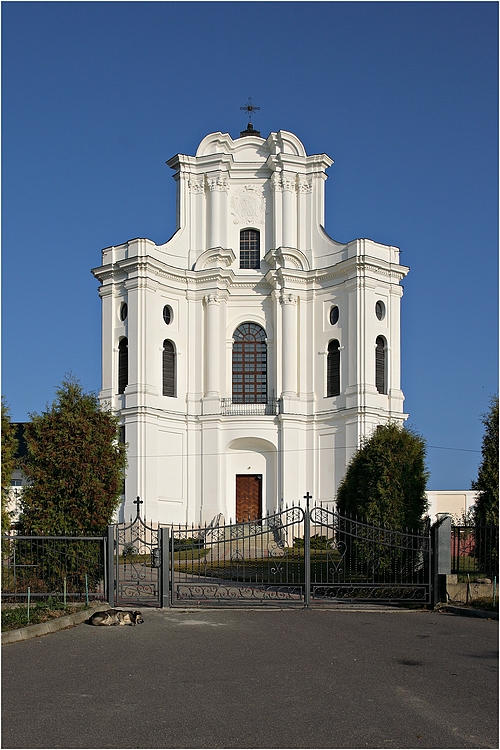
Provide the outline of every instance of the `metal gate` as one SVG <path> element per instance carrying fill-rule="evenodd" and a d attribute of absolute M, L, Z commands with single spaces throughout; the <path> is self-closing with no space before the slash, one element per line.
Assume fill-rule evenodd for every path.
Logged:
<path fill-rule="evenodd" d="M 208 526 L 199 528 L 180 526 L 171 528 L 171 556 L 170 560 L 172 605 L 194 604 L 253 603 L 304 605 L 304 558 L 299 546 L 294 545 L 294 539 L 300 535 L 304 525 L 304 511 L 298 506 L 274 514 L 258 521 L 225 525 L 218 521 Z"/>
<path fill-rule="evenodd" d="M 424 529 L 419 532 L 402 531 L 378 527 L 355 518 L 345 517 L 334 511 L 320 507 L 314 507 L 310 513 L 310 551 L 308 557 L 310 564 L 310 603 L 328 601 L 371 602 L 400 602 L 428 604 L 431 600 L 430 574 L 431 570 L 430 526 L 426 523 Z"/>
<path fill-rule="evenodd" d="M 110 603 L 128 606 L 168 606 L 245 604 L 282 605 L 304 607 L 331 603 L 396 602 L 431 604 L 431 539 L 429 523 L 422 531 L 412 532 L 387 529 L 353 518 L 341 516 L 338 512 L 322 506 L 309 507 L 306 495 L 306 508 L 295 506 L 281 510 L 264 518 L 236 524 L 225 524 L 221 515 L 204 527 L 172 526 L 155 527 L 140 519 L 139 500 L 136 518 L 129 523 L 109 527 L 108 544 L 108 569 L 116 574 L 108 587 Z"/>
<path fill-rule="evenodd" d="M 114 542 L 113 568 L 115 573 L 114 578 L 114 602 L 109 602 L 123 606 L 133 606 L 137 605 L 157 607 L 161 606 L 161 564 L 160 529 L 148 524 L 140 518 L 140 502 L 138 497 L 136 518 L 129 523 L 116 524 L 113 528 Z"/>
<path fill-rule="evenodd" d="M 297 505 L 254 522 L 224 525 L 218 519 L 207 527 L 171 527 L 169 576 L 172 605 L 201 604 L 250 603 L 304 606 L 343 602 L 401 602 L 427 604 L 431 602 L 430 569 L 430 530 L 428 526 L 421 532 L 404 532 L 381 528 L 359 520 L 342 516 L 335 511 L 319 506 L 303 509 Z"/>

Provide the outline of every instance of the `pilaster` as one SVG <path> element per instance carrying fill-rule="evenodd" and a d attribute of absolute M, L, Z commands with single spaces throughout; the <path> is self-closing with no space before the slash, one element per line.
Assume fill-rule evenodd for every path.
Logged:
<path fill-rule="evenodd" d="M 220 297 L 215 294 L 209 294 L 204 296 L 205 316 L 206 323 L 205 336 L 206 347 L 205 352 L 205 395 L 203 399 L 203 414 L 218 414 L 220 411 L 220 393 L 219 366 L 220 350 L 219 319 Z"/>
<path fill-rule="evenodd" d="M 280 298 L 281 309 L 282 313 L 282 397 L 284 400 L 284 412 L 288 410 L 285 408 L 286 400 L 297 397 L 297 370 L 298 366 L 297 353 L 297 297 L 290 292 L 282 291 Z"/>

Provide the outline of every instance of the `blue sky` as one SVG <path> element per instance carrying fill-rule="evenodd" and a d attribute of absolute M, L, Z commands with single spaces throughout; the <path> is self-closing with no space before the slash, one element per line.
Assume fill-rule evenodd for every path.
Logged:
<path fill-rule="evenodd" d="M 244 2 L 240 3 L 90 2 L 2 2 L 2 195 L 2 389 L 15 421 L 27 420 L 29 412 L 42 412 L 65 374 L 71 372 L 91 391 L 100 388 L 100 302 L 90 269 L 100 264 L 100 249 L 138 236 L 164 243 L 175 230 L 175 185 L 165 161 L 176 153 L 193 154 L 204 135 L 218 130 L 236 137 L 247 124 L 241 107 L 250 95 L 260 108 L 252 120 L 263 136 L 283 128 L 297 134 L 310 154 L 327 152 L 335 161 L 327 181 L 326 230 L 342 243 L 361 236 L 401 247 L 401 262 L 410 267 L 402 305 L 402 384 L 410 424 L 428 440 L 429 489 L 468 489 L 477 471 L 482 433 L 480 418 L 498 387 L 498 6 L 496 2 Z"/>

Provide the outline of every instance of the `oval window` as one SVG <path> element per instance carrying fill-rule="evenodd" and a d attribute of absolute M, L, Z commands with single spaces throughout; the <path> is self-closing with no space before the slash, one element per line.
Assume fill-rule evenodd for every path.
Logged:
<path fill-rule="evenodd" d="M 168 325 L 172 322 L 173 318 L 173 313 L 172 309 L 169 305 L 165 305 L 163 309 L 163 318 L 166 325 Z"/>
<path fill-rule="evenodd" d="M 123 323 L 127 317 L 128 310 L 127 303 L 123 302 L 120 308 L 120 319 Z"/>
<path fill-rule="evenodd" d="M 385 316 L 385 306 L 383 302 L 379 300 L 379 301 L 376 302 L 375 308 L 376 316 L 379 320 L 383 320 Z"/>
<path fill-rule="evenodd" d="M 335 325 L 338 322 L 339 318 L 339 310 L 338 306 L 332 306 L 330 310 L 329 318 L 331 325 Z"/>

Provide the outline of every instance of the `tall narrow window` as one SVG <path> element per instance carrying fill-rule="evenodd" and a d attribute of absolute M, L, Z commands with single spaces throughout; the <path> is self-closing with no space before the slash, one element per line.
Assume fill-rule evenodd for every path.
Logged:
<path fill-rule="evenodd" d="M 265 340 L 266 334 L 263 328 L 253 323 L 244 323 L 237 328 L 233 335 L 232 376 L 232 399 L 234 403 L 267 403 L 267 346 Z"/>
<path fill-rule="evenodd" d="M 327 395 L 328 397 L 340 395 L 340 345 L 338 340 L 329 341 L 327 360 Z"/>
<path fill-rule="evenodd" d="M 378 336 L 376 340 L 375 363 L 375 382 L 378 393 L 387 394 L 386 379 L 386 343 L 384 337 Z"/>
<path fill-rule="evenodd" d="M 118 352 L 118 393 L 123 394 L 128 383 L 128 342 L 127 338 L 122 338 L 119 343 Z"/>
<path fill-rule="evenodd" d="M 240 232 L 240 268 L 255 269 L 260 269 L 260 232 L 253 229 L 247 229 Z"/>
<path fill-rule="evenodd" d="M 162 367 L 163 369 L 163 396 L 175 397 L 176 393 L 176 383 L 175 360 L 175 348 L 173 343 L 167 339 L 163 343 Z"/>

